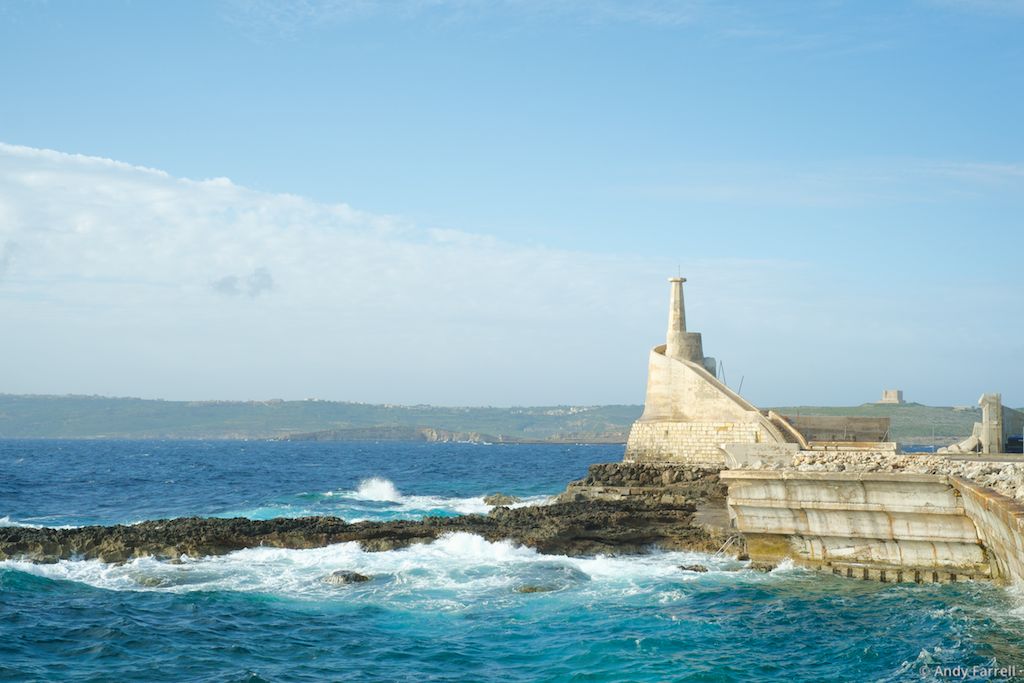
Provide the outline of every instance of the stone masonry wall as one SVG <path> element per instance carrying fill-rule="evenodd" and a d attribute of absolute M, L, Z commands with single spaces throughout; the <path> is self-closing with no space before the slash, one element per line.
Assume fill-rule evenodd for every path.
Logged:
<path fill-rule="evenodd" d="M 743 422 L 699 422 L 637 421 L 632 426 L 626 448 L 624 462 L 711 464 L 721 466 L 725 463 L 724 453 L 718 445 L 725 443 L 758 443 L 764 439 L 759 424 Z"/>

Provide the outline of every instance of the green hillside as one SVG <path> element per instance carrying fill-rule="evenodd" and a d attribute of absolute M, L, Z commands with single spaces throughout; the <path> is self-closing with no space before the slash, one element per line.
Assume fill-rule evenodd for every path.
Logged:
<path fill-rule="evenodd" d="M 355 431 L 368 438 L 378 429 L 385 439 L 396 427 L 429 428 L 454 432 L 472 432 L 529 440 L 573 440 L 625 441 L 629 426 L 643 410 L 640 406 L 621 405 L 584 407 L 564 406 L 496 408 L 488 407 L 450 407 L 379 405 L 311 400 L 298 401 L 192 402 L 82 396 L 42 396 L 0 395 L 0 438 L 220 439 L 225 438 L 255 439 L 278 438 L 291 434 L 330 431 Z"/>
<path fill-rule="evenodd" d="M 456 433 L 474 433 L 514 440 L 624 442 L 631 423 L 641 415 L 642 405 L 518 407 L 453 407 L 381 405 L 313 400 L 295 401 L 171 401 L 83 396 L 0 395 L 0 438 L 237 439 L 283 438 L 290 435 L 327 434 L 327 438 L 399 438 L 423 428 Z M 925 406 L 913 403 L 897 405 L 866 404 L 852 407 L 790 406 L 773 409 L 785 415 L 853 415 L 892 418 L 892 438 L 903 443 L 950 443 L 970 434 L 973 423 L 980 420 L 980 409 Z"/>
<path fill-rule="evenodd" d="M 889 417 L 891 421 L 891 435 L 894 440 L 904 443 L 930 444 L 934 443 L 947 444 L 970 436 L 974 423 L 981 420 L 981 407 L 961 408 L 927 406 L 917 403 L 895 404 L 880 404 L 871 403 L 858 406 L 846 407 L 796 406 L 772 408 L 782 415 L 837 415 L 875 417 Z"/>

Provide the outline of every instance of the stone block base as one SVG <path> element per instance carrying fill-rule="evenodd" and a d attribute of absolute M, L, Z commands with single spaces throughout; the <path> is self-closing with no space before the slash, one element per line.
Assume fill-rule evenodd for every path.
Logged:
<path fill-rule="evenodd" d="M 721 447 L 722 443 L 757 443 L 762 440 L 761 427 L 756 423 L 734 422 L 703 422 L 637 421 L 632 426 L 627 443 L 624 461 L 640 463 L 668 463 L 707 464 L 721 466 L 725 465 L 725 454 Z"/>

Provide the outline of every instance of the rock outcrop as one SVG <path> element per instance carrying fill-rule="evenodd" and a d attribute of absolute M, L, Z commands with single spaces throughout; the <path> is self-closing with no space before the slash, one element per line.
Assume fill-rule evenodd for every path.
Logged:
<path fill-rule="evenodd" d="M 416 521 L 362 522 L 349 524 L 337 517 L 316 517 L 265 520 L 198 518 L 183 518 L 145 522 L 129 526 L 92 526 L 68 529 L 0 527 L 0 559 L 23 559 L 44 563 L 73 558 L 120 562 L 148 555 L 175 561 L 183 555 L 194 557 L 223 554 L 249 547 L 312 548 L 356 540 L 367 551 L 385 551 L 430 541 L 451 532 L 475 533 L 490 541 L 511 540 L 544 553 L 572 555 L 638 553 L 655 546 L 671 549 L 714 549 L 715 542 L 703 528 L 692 526 L 693 506 L 652 506 L 636 501 L 621 502 L 587 501 L 512 509 L 500 507 L 488 514 L 456 517 L 429 517 Z"/>
<path fill-rule="evenodd" d="M 521 502 L 521 498 L 500 493 L 495 493 L 484 497 L 483 501 L 486 505 L 497 506 L 506 506 Z"/>
<path fill-rule="evenodd" d="M 729 532 L 709 526 L 701 519 L 698 508 L 724 504 L 724 491 L 714 470 L 681 466 L 662 466 L 615 463 L 592 466 L 587 478 L 573 483 L 555 504 L 517 508 L 497 507 L 486 515 L 477 514 L 454 517 L 428 517 L 421 520 L 348 523 L 337 517 L 280 518 L 268 520 L 201 518 L 197 517 L 150 521 L 128 526 L 90 526 L 71 529 L 0 527 L 0 559 L 20 558 L 44 563 L 67 559 L 97 559 L 107 562 L 122 562 L 138 557 L 150 556 L 176 561 L 183 555 L 193 557 L 219 555 L 250 547 L 310 548 L 355 541 L 368 551 L 385 551 L 431 541 L 450 532 L 474 533 L 490 541 L 509 540 L 548 554 L 579 555 L 640 553 L 655 547 L 670 550 L 718 551 Z"/>
<path fill-rule="evenodd" d="M 371 577 L 349 570 L 337 570 L 323 578 L 323 582 L 333 585 L 346 585 L 354 583 L 370 582 Z"/>
<path fill-rule="evenodd" d="M 595 464 L 591 466 L 585 478 L 569 484 L 566 491 L 558 497 L 558 501 L 604 500 L 608 501 L 641 500 L 653 505 L 666 504 L 690 504 L 695 505 L 711 500 L 721 500 L 723 509 L 727 490 L 718 477 L 719 468 L 684 465 L 654 464 L 620 462 Z"/>

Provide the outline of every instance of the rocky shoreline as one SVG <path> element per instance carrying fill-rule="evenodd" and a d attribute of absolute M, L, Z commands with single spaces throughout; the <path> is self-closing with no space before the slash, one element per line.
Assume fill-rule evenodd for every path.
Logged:
<path fill-rule="evenodd" d="M 513 508 L 498 506 L 485 515 L 475 514 L 453 517 L 427 517 L 422 520 L 348 523 L 337 517 L 280 518 L 269 520 L 202 518 L 195 517 L 148 521 L 128 526 L 89 526 L 69 529 L 8 527 L 0 528 L 0 559 L 21 559 L 44 564 L 69 559 L 96 559 L 106 562 L 122 562 L 141 557 L 156 557 L 175 562 L 181 558 L 220 555 L 250 547 L 309 548 L 356 541 L 367 551 L 386 551 L 432 541 L 444 535 L 459 532 L 473 533 L 491 541 L 509 540 L 544 553 L 575 556 L 603 554 L 636 554 L 651 549 L 717 551 L 729 536 L 729 532 L 698 521 L 698 507 L 725 505 L 716 471 L 682 466 L 658 466 L 615 463 L 592 466 L 587 478 L 571 484 L 565 493 L 553 504 Z"/>

